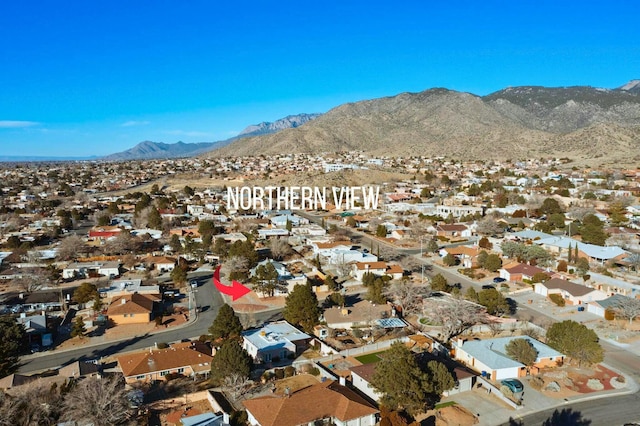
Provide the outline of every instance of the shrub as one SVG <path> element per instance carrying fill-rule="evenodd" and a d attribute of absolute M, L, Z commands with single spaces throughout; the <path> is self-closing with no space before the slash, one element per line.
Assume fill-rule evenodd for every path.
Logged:
<path fill-rule="evenodd" d="M 615 313 L 611 310 L 606 308 L 604 318 L 608 321 L 613 321 L 615 318 Z"/>
<path fill-rule="evenodd" d="M 621 375 L 616 378 L 616 380 L 620 383 L 625 383 L 626 381 L 626 380 L 625 376 Z"/>
<path fill-rule="evenodd" d="M 563 307 L 564 307 L 566 303 L 563 297 L 559 294 L 550 294 L 549 297 L 550 300 L 558 306 Z"/>
<path fill-rule="evenodd" d="M 317 367 L 313 367 L 309 369 L 309 374 L 313 375 L 314 376 L 318 376 L 320 375 L 320 371 Z"/>
<path fill-rule="evenodd" d="M 157 343 L 157 348 L 160 349 L 165 349 L 169 347 L 169 345 L 167 343 L 163 342 L 159 343 Z"/>
<path fill-rule="evenodd" d="M 295 375 L 296 369 L 292 366 L 288 366 L 284 368 L 284 376 L 287 377 L 291 377 Z"/>
<path fill-rule="evenodd" d="M 539 390 L 544 386 L 544 381 L 541 377 L 537 376 L 533 376 L 530 380 L 529 382 L 532 388 Z"/>
<path fill-rule="evenodd" d="M 274 370 L 275 378 L 278 380 L 282 379 L 286 376 L 285 375 L 284 369 L 280 368 L 278 368 Z"/>
<path fill-rule="evenodd" d="M 265 383 L 273 379 L 274 377 L 274 373 L 271 371 L 266 371 L 262 374 L 261 379 L 261 380 L 264 384 Z"/>

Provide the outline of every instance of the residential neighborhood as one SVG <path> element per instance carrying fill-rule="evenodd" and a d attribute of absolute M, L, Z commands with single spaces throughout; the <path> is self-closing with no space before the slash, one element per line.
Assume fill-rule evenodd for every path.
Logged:
<path fill-rule="evenodd" d="M 6 401 L 18 401 L 35 387 L 81 389 L 101 377 L 122 406 L 122 424 L 283 425 L 322 424 L 349 425 L 402 424 L 499 424 L 521 415 L 594 396 L 611 397 L 638 391 L 634 367 L 609 356 L 612 347 L 636 357 L 640 352 L 640 234 L 640 170 L 582 170 L 561 159 L 479 163 L 422 157 L 373 157 L 353 152 L 332 154 L 331 162 L 321 156 L 295 154 L 256 158 L 209 158 L 117 163 L 101 162 L 4 164 L 0 229 L 0 301 L 2 336 L 16 343 L 3 354 L 0 386 Z M 265 179 L 285 179 L 310 173 L 328 183 L 337 173 L 355 178 L 365 171 L 384 172 L 390 169 L 403 176 L 374 183 L 381 193 L 376 208 L 260 210 L 232 209 L 226 188 Z M 37 415 L 80 424 L 84 421 L 51 408 Z M 239 299 L 228 293 L 236 284 L 248 289 Z M 55 393 L 59 405 L 71 396 Z M 399 386 L 412 389 L 410 397 Z"/>

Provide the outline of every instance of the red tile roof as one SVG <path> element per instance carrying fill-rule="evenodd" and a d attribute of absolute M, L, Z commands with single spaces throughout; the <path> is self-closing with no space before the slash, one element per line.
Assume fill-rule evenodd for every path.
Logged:
<path fill-rule="evenodd" d="M 377 409 L 352 390 L 333 381 L 328 381 L 299 390 L 293 393 L 288 397 L 281 396 L 264 396 L 242 402 L 247 409 L 262 426 L 296 426 L 309 423 L 324 418 L 334 417 L 344 422 L 377 413 Z"/>

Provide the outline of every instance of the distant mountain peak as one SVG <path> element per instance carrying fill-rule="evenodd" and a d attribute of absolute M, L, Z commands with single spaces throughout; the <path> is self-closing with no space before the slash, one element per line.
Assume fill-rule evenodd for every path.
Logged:
<path fill-rule="evenodd" d="M 640 90 L 640 79 L 635 79 L 630 81 L 624 85 L 620 87 L 619 86 L 619 90 L 639 92 Z"/>
<path fill-rule="evenodd" d="M 296 128 L 320 116 L 322 114 L 316 113 L 307 114 L 305 113 L 294 115 L 290 115 L 281 119 L 271 122 L 264 122 L 254 125 L 250 125 L 237 135 L 241 137 L 252 136 L 256 136 L 262 134 L 271 133 L 289 128 Z"/>
<path fill-rule="evenodd" d="M 101 159 L 120 161 L 142 159 L 150 159 L 169 158 L 188 157 L 202 154 L 215 149 L 223 147 L 239 139 L 248 137 L 275 133 L 281 130 L 298 127 L 307 122 L 320 116 L 322 114 L 303 114 L 291 115 L 273 122 L 265 122 L 255 125 L 249 126 L 237 136 L 222 141 L 212 142 L 188 143 L 180 141 L 170 144 L 161 142 L 145 141 L 141 142 L 131 149 L 110 155 Z"/>

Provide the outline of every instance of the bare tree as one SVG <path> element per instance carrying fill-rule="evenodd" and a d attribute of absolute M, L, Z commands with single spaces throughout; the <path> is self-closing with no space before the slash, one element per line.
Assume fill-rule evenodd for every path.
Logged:
<path fill-rule="evenodd" d="M 477 233 L 485 235 L 493 235 L 498 234 L 503 232 L 503 228 L 496 220 L 489 216 L 488 216 L 478 222 L 477 227 Z"/>
<path fill-rule="evenodd" d="M 0 391 L 0 426 L 11 426 L 19 424 L 28 425 L 55 425 L 59 410 L 60 404 L 60 396 L 56 388 L 54 388 L 48 383 L 43 380 L 35 380 L 13 390 L 11 396 Z"/>
<path fill-rule="evenodd" d="M 628 256 L 624 259 L 629 265 L 631 267 L 635 270 L 636 273 L 640 273 L 640 254 L 638 253 L 632 253 L 632 254 Z"/>
<path fill-rule="evenodd" d="M 242 256 L 235 256 L 229 258 L 226 262 L 226 266 L 230 272 L 244 272 L 248 271 L 249 265 L 249 261 L 246 257 Z"/>
<path fill-rule="evenodd" d="M 394 281 L 385 289 L 384 293 L 388 298 L 401 307 L 403 316 L 419 313 L 422 309 L 423 301 L 430 292 L 427 286 L 418 286 L 404 280 L 402 281 Z"/>
<path fill-rule="evenodd" d="M 630 326 L 636 317 L 640 316 L 640 299 L 633 298 L 627 297 L 620 297 L 616 304 L 614 309 L 616 316 L 629 320 Z"/>
<path fill-rule="evenodd" d="M 232 373 L 231 375 L 224 377 L 223 383 L 223 387 L 225 390 L 234 401 L 238 400 L 248 392 L 253 384 L 251 380 L 237 373 Z"/>
<path fill-rule="evenodd" d="M 417 259 L 413 256 L 405 256 L 400 259 L 400 264 L 404 270 L 412 272 L 421 271 L 423 265 L 425 266 L 425 270 L 427 269 L 425 264 Z"/>
<path fill-rule="evenodd" d="M 23 268 L 21 272 L 21 276 L 12 280 L 13 285 L 25 292 L 30 293 L 38 290 L 51 284 L 49 277 L 45 268 L 37 268 Z"/>
<path fill-rule="evenodd" d="M 82 238 L 77 235 L 73 234 L 61 240 L 58 246 L 57 251 L 57 255 L 58 259 L 63 260 L 71 260 L 77 258 L 77 253 L 83 251 L 85 244 Z"/>
<path fill-rule="evenodd" d="M 583 221 L 584 217 L 590 214 L 595 214 L 596 212 L 594 208 L 590 206 L 584 206 L 576 205 L 569 208 L 567 216 L 579 221 Z"/>
<path fill-rule="evenodd" d="M 335 264 L 335 267 L 340 277 L 347 277 L 349 276 L 351 272 L 353 267 L 352 264 L 344 259 L 344 256 L 340 257 L 342 258 L 338 258 Z"/>
<path fill-rule="evenodd" d="M 492 337 L 495 337 L 502 332 L 502 325 L 500 322 L 494 321 L 490 321 L 487 323 L 488 329 L 489 327 L 489 332 Z"/>
<path fill-rule="evenodd" d="M 292 250 L 291 246 L 289 244 L 285 238 L 274 238 L 269 241 L 269 247 L 271 254 L 275 259 L 280 260 L 287 256 L 291 254 Z"/>
<path fill-rule="evenodd" d="M 90 422 L 96 426 L 105 426 L 121 424 L 127 419 L 130 410 L 124 385 L 117 377 L 100 379 L 89 378 L 79 381 L 75 388 L 65 396 L 63 404 L 64 413 L 63 418 L 69 421 L 79 421 Z"/>
<path fill-rule="evenodd" d="M 125 254 L 137 251 L 140 247 L 140 240 L 136 237 L 132 236 L 128 231 L 122 231 L 116 236 L 108 240 L 104 246 L 104 252 L 111 254 Z"/>
<path fill-rule="evenodd" d="M 445 299 L 441 297 L 436 299 L 430 299 L 425 303 L 424 312 L 425 316 L 435 323 L 441 323 L 441 332 L 444 340 L 449 341 L 450 339 L 459 335 L 474 325 L 484 322 L 486 315 L 482 307 L 474 303 L 472 303 L 460 298 L 449 298 Z"/>

